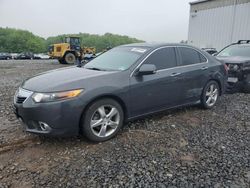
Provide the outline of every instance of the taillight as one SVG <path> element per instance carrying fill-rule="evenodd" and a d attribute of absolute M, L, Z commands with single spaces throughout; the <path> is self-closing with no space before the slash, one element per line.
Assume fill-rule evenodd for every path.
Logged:
<path fill-rule="evenodd" d="M 227 73 L 228 73 L 229 68 L 224 62 L 224 68 Z"/>

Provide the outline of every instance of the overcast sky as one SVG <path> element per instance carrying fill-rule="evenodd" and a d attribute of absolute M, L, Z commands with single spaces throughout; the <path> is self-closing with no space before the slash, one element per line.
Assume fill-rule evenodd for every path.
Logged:
<path fill-rule="evenodd" d="M 124 35 L 127 35 L 150 42 L 158 41 L 167 42 L 179 42 L 187 39 L 189 14 L 189 4 L 190 0 L 0 0 L 0 27 L 8 27 L 29 30 L 35 34 L 45 38 L 59 34 L 80 33 L 103 34 L 107 32 Z"/>

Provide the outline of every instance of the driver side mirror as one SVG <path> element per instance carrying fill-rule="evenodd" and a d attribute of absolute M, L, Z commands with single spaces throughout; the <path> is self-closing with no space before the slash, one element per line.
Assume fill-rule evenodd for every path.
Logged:
<path fill-rule="evenodd" d="M 139 69 L 137 75 L 141 75 L 139 76 L 143 75 L 147 75 L 154 74 L 156 73 L 156 66 L 153 64 L 143 64 Z"/>
<path fill-rule="evenodd" d="M 218 52 L 214 53 L 213 52 L 212 56 L 217 56 L 218 54 Z"/>

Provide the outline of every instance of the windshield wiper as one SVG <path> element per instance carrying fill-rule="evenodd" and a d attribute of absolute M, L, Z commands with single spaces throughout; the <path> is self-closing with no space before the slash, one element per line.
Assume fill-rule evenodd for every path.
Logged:
<path fill-rule="evenodd" d="M 100 71 L 104 71 L 106 70 L 94 67 L 87 67 L 86 69 L 95 70 Z"/>

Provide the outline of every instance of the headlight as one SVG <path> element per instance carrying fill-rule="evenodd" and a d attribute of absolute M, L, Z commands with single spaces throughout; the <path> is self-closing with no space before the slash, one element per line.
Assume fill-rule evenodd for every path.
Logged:
<path fill-rule="evenodd" d="M 240 68 L 239 67 L 238 65 L 234 65 L 233 68 L 234 71 L 236 71 Z"/>
<path fill-rule="evenodd" d="M 34 93 L 32 96 L 32 100 L 33 98 L 34 102 L 38 103 L 47 102 L 53 102 L 55 101 L 68 99 L 76 97 L 82 93 L 83 91 L 83 89 L 76 89 L 78 90 L 65 91 L 61 92 L 49 93 Z"/>

